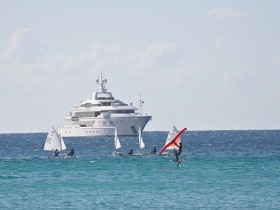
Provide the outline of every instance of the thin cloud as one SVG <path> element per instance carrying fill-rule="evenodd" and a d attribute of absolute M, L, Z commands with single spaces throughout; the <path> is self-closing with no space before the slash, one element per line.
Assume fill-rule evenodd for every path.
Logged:
<path fill-rule="evenodd" d="M 177 51 L 176 46 L 174 44 L 170 43 L 153 43 L 147 47 L 145 52 L 144 55 L 145 58 L 150 57 L 155 57 L 153 58 L 159 57 L 166 53 L 176 53 Z"/>
<path fill-rule="evenodd" d="M 181 53 L 175 44 L 164 42 L 153 43 L 145 47 L 142 51 L 134 52 L 130 52 L 120 46 L 114 45 L 105 45 L 98 43 L 89 46 L 88 50 L 78 55 L 56 54 L 50 55 L 45 54 L 39 59 L 27 62 L 20 62 L 27 51 L 25 43 L 29 43 L 27 37 L 34 38 L 35 29 L 25 28 L 19 29 L 13 33 L 2 56 L 2 60 L 5 60 L 5 68 L 1 68 L 9 71 L 6 74 L 6 81 L 12 84 L 18 84 L 29 90 L 33 90 L 45 82 L 51 80 L 53 85 L 60 87 L 58 88 L 68 87 L 70 83 L 79 83 L 101 72 L 110 72 L 110 75 L 116 75 L 122 74 L 134 78 L 144 78 L 149 71 L 157 72 L 163 76 L 163 81 L 168 81 L 174 72 L 182 77 L 187 77 L 195 72 L 198 68 L 196 65 L 187 63 L 181 59 Z M 180 85 L 180 81 L 174 81 L 174 84 Z M 30 53 L 35 54 L 36 50 Z"/>
<path fill-rule="evenodd" d="M 46 51 L 46 45 L 45 45 L 43 40 L 40 39 L 37 35 L 35 30 L 31 28 L 19 28 L 12 34 L 7 44 L 5 49 L 1 55 L 2 59 L 9 59 L 19 63 L 28 63 L 28 64 L 36 62 L 43 58 Z"/>
<path fill-rule="evenodd" d="M 185 61 L 182 57 L 181 53 L 177 46 L 173 43 L 161 42 L 163 43 L 153 43 L 146 47 L 144 51 L 140 54 L 139 61 L 139 66 L 137 74 L 140 74 L 147 79 L 145 80 L 150 84 L 148 86 L 154 86 L 154 78 L 148 78 L 145 76 L 152 71 L 155 75 L 160 75 L 160 77 L 157 77 L 157 82 L 156 89 L 167 88 L 172 88 L 181 86 L 184 79 L 191 76 L 200 69 L 200 64 L 189 63 Z"/>
<path fill-rule="evenodd" d="M 244 17 L 248 15 L 246 12 L 240 10 L 229 8 L 215 8 L 211 10 L 208 13 L 208 14 L 210 17 L 219 18 L 240 18 Z"/>
<path fill-rule="evenodd" d="M 7 46 L 3 53 L 2 52 L 2 57 L 7 58 L 9 58 L 14 52 L 18 47 L 24 36 L 29 34 L 33 32 L 34 30 L 30 28 L 24 28 L 22 29 L 17 29 L 11 36 L 7 44 Z"/>
<path fill-rule="evenodd" d="M 173 66 L 177 63 L 177 61 L 180 55 L 179 51 L 176 46 L 176 44 L 163 42 L 164 43 L 153 43 L 147 47 L 140 57 L 140 60 L 144 66 L 164 65 Z"/>

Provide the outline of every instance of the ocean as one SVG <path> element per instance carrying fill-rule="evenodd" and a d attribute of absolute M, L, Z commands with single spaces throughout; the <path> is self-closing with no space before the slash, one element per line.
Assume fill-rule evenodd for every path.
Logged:
<path fill-rule="evenodd" d="M 155 145 L 158 152 L 165 143 L 168 132 L 143 132 L 143 139 L 146 145 L 144 149 L 140 150 L 137 137 L 119 137 L 122 145 L 121 152 L 127 152 L 132 147 L 136 156 L 115 156 L 111 153 L 115 151 L 113 137 L 77 138 L 65 138 L 66 152 L 73 148 L 77 156 L 76 158 L 48 158 L 52 153 L 43 150 L 47 133 L 0 134 L 0 209 L 280 209 L 280 130 L 253 130 L 241 131 L 236 130 L 232 131 L 186 131 L 182 136 L 183 152 L 180 158 L 183 162 L 178 168 L 173 156 L 161 155 L 151 155 L 150 152 Z"/>

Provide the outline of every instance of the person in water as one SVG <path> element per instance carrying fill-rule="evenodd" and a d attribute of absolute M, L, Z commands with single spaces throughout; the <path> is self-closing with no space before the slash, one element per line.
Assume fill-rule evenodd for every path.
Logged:
<path fill-rule="evenodd" d="M 68 154 L 69 156 L 73 156 L 74 154 L 74 149 L 72 148 L 70 152 Z"/>
<path fill-rule="evenodd" d="M 132 147 L 128 153 L 128 155 L 132 155 L 133 154 L 133 150 Z"/>
<path fill-rule="evenodd" d="M 53 155 L 57 157 L 59 155 L 59 151 L 57 149 L 55 150 Z"/>
<path fill-rule="evenodd" d="M 151 154 L 156 154 L 156 147 L 154 145 L 152 152 L 151 150 Z"/>

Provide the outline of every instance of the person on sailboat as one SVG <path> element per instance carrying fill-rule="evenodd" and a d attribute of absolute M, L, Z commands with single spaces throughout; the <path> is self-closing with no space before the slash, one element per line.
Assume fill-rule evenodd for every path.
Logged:
<path fill-rule="evenodd" d="M 59 154 L 59 152 L 57 148 L 56 150 L 55 150 L 53 155 L 57 157 Z"/>
<path fill-rule="evenodd" d="M 66 155 L 73 156 L 74 154 L 74 149 L 72 147 L 71 151 Z"/>
<path fill-rule="evenodd" d="M 152 152 L 151 150 L 151 154 L 156 154 L 156 147 L 154 145 Z"/>
<path fill-rule="evenodd" d="M 133 154 L 133 150 L 132 147 L 128 153 L 128 155 L 132 155 Z"/>

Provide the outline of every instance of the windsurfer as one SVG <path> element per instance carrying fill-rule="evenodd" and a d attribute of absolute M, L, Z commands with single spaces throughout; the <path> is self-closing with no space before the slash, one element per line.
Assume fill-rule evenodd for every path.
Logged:
<path fill-rule="evenodd" d="M 176 157 L 176 162 L 178 162 L 178 153 L 176 149 L 174 147 L 173 153 Z"/>
<path fill-rule="evenodd" d="M 53 155 L 57 157 L 59 155 L 59 151 L 57 149 L 55 150 Z"/>
<path fill-rule="evenodd" d="M 174 147 L 174 151 L 173 152 L 176 157 L 176 161 L 178 162 L 178 158 L 180 154 L 181 156 L 182 150 L 182 141 L 181 143 L 180 141 L 179 146 L 176 144 L 177 147 L 179 147 L 178 153 L 175 149 Z"/>
<path fill-rule="evenodd" d="M 182 152 L 182 142 L 180 142 L 179 144 L 179 148 L 178 157 Z"/>

